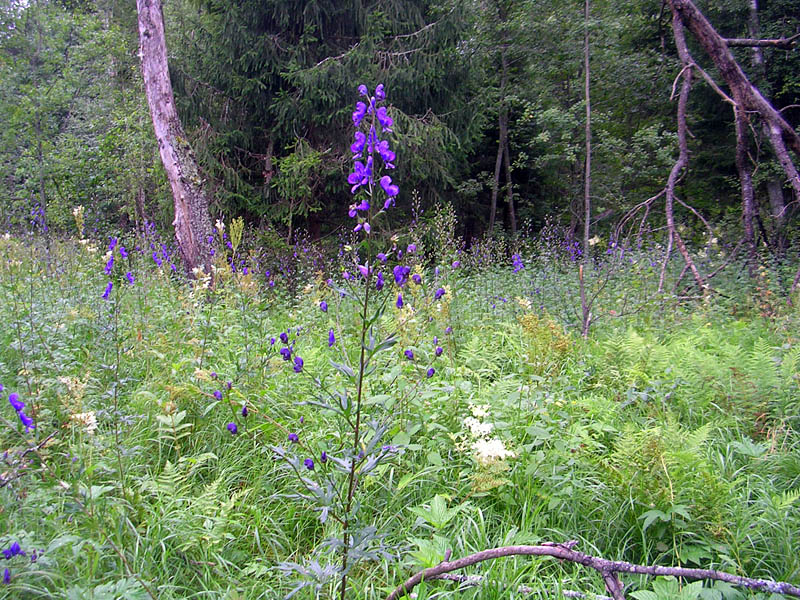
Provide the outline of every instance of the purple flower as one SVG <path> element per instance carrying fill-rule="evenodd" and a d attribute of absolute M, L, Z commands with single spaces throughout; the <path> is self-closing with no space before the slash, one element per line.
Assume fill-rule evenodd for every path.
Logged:
<path fill-rule="evenodd" d="M 156 251 L 154 251 L 152 255 L 152 257 L 157 266 L 161 267 L 163 263 L 162 259 L 161 259 Z"/>
<path fill-rule="evenodd" d="M 17 414 L 18 414 L 20 420 L 25 427 L 27 432 L 32 429 L 36 429 L 31 418 L 27 416 L 24 412 L 20 410 Z"/>
<path fill-rule="evenodd" d="M 420 285 L 422 282 L 421 277 L 419 274 L 415 274 L 412 276 L 412 280 L 418 285 Z"/>
<path fill-rule="evenodd" d="M 335 344 L 336 340 L 333 329 L 330 329 L 328 335 L 328 346 L 331 347 Z"/>
<path fill-rule="evenodd" d="M 116 246 L 118 240 L 116 239 L 118 238 L 111 237 L 110 239 L 109 248 L 108 246 L 109 251 L 113 251 Z"/>
<path fill-rule="evenodd" d="M 232 387 L 232 383 L 231 381 L 227 381 L 226 384 L 226 389 L 230 391 Z"/>
<path fill-rule="evenodd" d="M 294 371 L 297 373 L 301 373 L 303 369 L 304 362 L 302 358 L 299 356 L 295 356 L 294 361 Z"/>
<path fill-rule="evenodd" d="M 461 264 L 460 261 L 457 260 L 452 263 L 452 268 L 455 269 L 459 268 Z"/>
<path fill-rule="evenodd" d="M 435 374 L 435 369 L 432 367 L 427 370 L 427 377 L 430 378 Z"/>
<path fill-rule="evenodd" d="M 384 84 L 378 84 L 375 91 L 375 97 L 380 100 L 386 99 L 385 98 Z"/>
<path fill-rule="evenodd" d="M 114 261 L 114 259 L 113 254 L 108 260 L 107 262 L 104 270 L 105 274 L 109 275 L 113 269 Z"/>
<path fill-rule="evenodd" d="M 344 271 L 342 275 L 345 280 L 350 280 L 351 276 L 349 272 L 348 271 Z"/>
<path fill-rule="evenodd" d="M 354 166 L 354 171 L 348 177 L 348 183 L 352 184 L 351 193 L 354 193 L 360 186 L 367 185 L 372 180 L 373 170 L 373 159 L 371 155 L 367 160 L 366 165 L 360 161 L 355 161 Z"/>
<path fill-rule="evenodd" d="M 237 425 L 233 422 L 229 422 L 226 427 L 229 432 L 233 435 L 237 434 L 238 433 L 238 429 Z"/>
<path fill-rule="evenodd" d="M 417 246 L 416 245 L 412 243 L 413 244 L 409 244 L 406 251 L 407 253 L 412 254 L 416 252 L 417 248 Z"/>
<path fill-rule="evenodd" d="M 210 376 L 212 379 L 216 379 L 218 378 L 218 374 L 214 371 L 213 370 L 210 374 Z"/>
<path fill-rule="evenodd" d="M 324 300 L 320 302 L 319 306 L 321 311 L 323 312 L 327 312 L 328 308 L 328 306 L 327 304 Z"/>
<path fill-rule="evenodd" d="M 389 169 L 396 168 L 392 161 L 395 161 L 396 155 L 389 147 L 389 142 L 386 140 L 382 140 L 375 143 L 375 148 L 379 154 L 383 162 L 385 167 Z"/>
<path fill-rule="evenodd" d="M 445 334 L 449 334 L 448 335 L 452 333 L 452 328 L 451 326 L 447 326 L 445 330 Z"/>
<path fill-rule="evenodd" d="M 270 344 L 272 347 L 276 343 L 276 339 L 275 337 L 271 337 L 270 340 Z"/>
<path fill-rule="evenodd" d="M 1 551 L 6 559 L 10 559 L 15 556 L 20 555 L 26 555 L 21 549 L 18 542 L 14 541 L 8 549 Z"/>
<path fill-rule="evenodd" d="M 436 345 L 438 345 L 438 336 L 434 336 L 433 340 L 433 344 Z"/>
<path fill-rule="evenodd" d="M 387 255 L 384 253 L 378 253 L 375 257 L 383 263 L 386 263 L 387 261 Z"/>
<path fill-rule="evenodd" d="M 113 287 L 113 282 L 109 281 L 102 296 L 103 299 L 108 299 L 110 293 Z"/>
<path fill-rule="evenodd" d="M 366 279 L 369 277 L 371 269 L 367 266 L 365 265 L 357 265 L 357 267 L 362 277 Z"/>
<path fill-rule="evenodd" d="M 320 460 L 322 463 L 326 463 L 328 459 L 327 454 L 324 450 L 323 452 L 322 450 Z"/>
<path fill-rule="evenodd" d="M 391 198 L 397 196 L 399 192 L 399 189 L 397 185 L 393 185 L 391 177 L 385 174 L 380 180 L 380 184 L 386 194 Z"/>
<path fill-rule="evenodd" d="M 6 584 L 10 583 L 11 575 L 10 577 L 10 572 L 8 568 L 4 568 L 3 579 L 3 583 Z"/>
<path fill-rule="evenodd" d="M 366 86 L 367 85 L 361 84 L 358 88 L 359 93 L 363 96 L 368 97 L 368 90 Z"/>
<path fill-rule="evenodd" d="M 288 344 L 288 336 L 286 332 L 282 332 L 279 336 L 280 340 L 285 344 Z"/>
<path fill-rule="evenodd" d="M 393 270 L 395 281 L 402 288 L 407 280 L 411 268 L 406 266 L 396 265 Z"/>
<path fill-rule="evenodd" d="M 119 250 L 120 257 L 124 259 L 128 257 L 128 253 L 125 248 L 125 247 L 120 245 Z"/>
<path fill-rule="evenodd" d="M 288 347 L 282 347 L 279 352 L 282 356 L 284 361 L 289 361 L 291 358 L 291 349 Z"/>
<path fill-rule="evenodd" d="M 289 441 L 293 443 L 299 443 L 299 438 L 297 434 L 295 433 L 289 433 L 288 438 Z"/>
<path fill-rule="evenodd" d="M 408 349 L 404 351 L 404 353 L 405 357 L 409 360 L 413 360 L 414 359 L 414 355 L 412 350 L 410 349 Z"/>
<path fill-rule="evenodd" d="M 15 411 L 19 412 L 23 410 L 25 403 L 19 400 L 18 397 L 19 397 L 17 393 L 11 393 L 8 398 L 9 402 L 15 410 Z"/>
<path fill-rule="evenodd" d="M 247 417 L 248 415 L 248 409 L 246 405 L 243 405 L 241 411 L 242 418 L 243 417 Z"/>
<path fill-rule="evenodd" d="M 435 356 L 439 357 L 443 353 L 443 349 L 441 346 L 437 346 L 435 349 Z"/>
<path fill-rule="evenodd" d="M 306 458 L 304 461 L 304 466 L 309 470 L 314 470 L 314 461 L 310 458 Z"/>
<path fill-rule="evenodd" d="M 521 255 L 517 254 L 512 255 L 513 268 L 513 272 L 516 273 L 523 269 L 524 265 L 522 262 Z"/>
<path fill-rule="evenodd" d="M 399 293 L 397 299 L 396 305 L 398 309 L 403 307 L 403 301 L 402 294 Z"/>
<path fill-rule="evenodd" d="M 391 127 L 393 123 L 393 119 L 387 114 L 387 109 L 385 106 L 377 109 L 375 115 L 381 126 L 384 133 L 388 132 L 392 132 Z M 354 120 L 355 118 L 355 112 L 354 114 Z"/>
<path fill-rule="evenodd" d="M 363 102 L 356 102 L 356 110 L 352 114 L 352 119 L 355 126 L 358 127 L 361 123 L 367 112 L 367 105 Z"/>
<path fill-rule="evenodd" d="M 355 157 L 360 156 L 363 151 L 366 144 L 367 138 L 366 134 L 360 131 L 355 131 L 355 142 L 350 146 L 351 151 Z"/>
<path fill-rule="evenodd" d="M 446 292 L 444 288 L 441 287 L 436 290 L 435 295 L 435 299 L 437 300 L 441 298 Z"/>
<path fill-rule="evenodd" d="M 128 271 L 125 276 L 129 284 L 133 285 L 135 281 L 135 279 L 132 273 L 133 272 Z"/>
<path fill-rule="evenodd" d="M 375 288 L 379 291 L 383 288 L 384 284 L 384 280 L 383 273 L 379 272 L 377 276 L 376 281 Z"/>
<path fill-rule="evenodd" d="M 223 395 L 221 391 L 220 390 L 216 390 L 213 392 L 213 396 L 218 400 L 222 400 Z"/>

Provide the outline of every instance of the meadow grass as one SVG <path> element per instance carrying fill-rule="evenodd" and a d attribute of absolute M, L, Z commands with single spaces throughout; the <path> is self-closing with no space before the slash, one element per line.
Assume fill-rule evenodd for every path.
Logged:
<path fill-rule="evenodd" d="M 637 563 L 714 567 L 738 574 L 800 582 L 800 410 L 799 313 L 776 294 L 777 270 L 765 269 L 754 284 L 739 277 L 734 268 L 717 283 L 718 296 L 688 300 L 654 293 L 659 258 L 642 249 L 631 262 L 600 262 L 589 282 L 598 292 L 591 336 L 578 337 L 576 262 L 530 243 L 522 270 L 514 273 L 503 247 L 476 251 L 440 277 L 447 294 L 437 303 L 429 302 L 421 286 L 403 290 L 412 309 L 389 306 L 377 323 L 396 332 L 399 344 L 375 364 L 365 403 L 386 406 L 394 418 L 385 438 L 403 451 L 360 484 L 358 500 L 392 556 L 358 564 L 350 573 L 349 598 L 380 599 L 415 570 L 439 563 L 448 549 L 456 557 L 499 545 L 578 540 L 583 552 Z M 280 598 L 295 586 L 276 566 L 322 556 L 321 543 L 342 533 L 340 526 L 297 497 L 297 476 L 274 452 L 295 431 L 309 457 L 342 446 L 348 435 L 336 418 L 307 402 L 340 376 L 332 364 L 356 348 L 345 346 L 358 321 L 326 281 L 328 275 L 303 262 L 265 278 L 265 268 L 219 272 L 214 287 L 191 282 L 133 247 L 106 300 L 105 240 L 83 243 L 23 237 L 0 238 L 0 382 L 4 387 L 0 441 L 4 450 L 0 547 L 18 542 L 27 555 L 6 560 L 11 582 L 0 586 L 0 598 Z M 451 582 L 428 582 L 416 590 L 419 598 L 450 597 L 487 599 L 521 597 L 519 586 L 529 587 L 530 597 L 552 597 L 561 589 L 603 594 L 603 582 L 594 573 L 558 561 L 517 557 L 481 564 L 470 571 L 485 577 L 481 586 L 460 590 Z M 299 374 L 279 355 L 273 338 L 289 329 L 305 365 Z M 37 428 L 27 433 L 5 398 L 18 392 Z M 506 455 L 482 460 L 475 443 L 492 437 L 502 441 Z M 334 597 L 334 582 L 316 589 L 305 588 L 294 597 Z M 740 597 L 730 590 L 708 586 L 703 597 Z M 630 589 L 657 589 L 647 579 L 627 578 Z M 416 266 L 424 281 L 433 280 L 433 262 Z M 436 366 L 434 376 L 425 377 L 422 362 Z M 338 344 L 328 348 L 328 330 L 334 330 Z M 413 349 L 414 361 L 403 359 L 403 349 Z M 120 274 L 130 271 L 136 282 L 128 284 Z M 434 335 L 444 352 L 434 357 Z"/>

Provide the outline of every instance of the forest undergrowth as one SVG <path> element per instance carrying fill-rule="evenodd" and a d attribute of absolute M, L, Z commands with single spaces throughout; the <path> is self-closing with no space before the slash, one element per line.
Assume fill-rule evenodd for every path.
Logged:
<path fill-rule="evenodd" d="M 657 247 L 598 246 L 587 281 L 594 299 L 590 337 L 580 337 L 577 249 L 557 238 L 554 228 L 514 244 L 489 240 L 466 249 L 452 238 L 451 215 L 445 211 L 392 239 L 378 281 L 369 266 L 357 273 L 346 240 L 331 254 L 303 242 L 284 254 L 266 252 L 240 223 L 218 223 L 214 278 L 185 279 L 155 234 L 59 240 L 37 233 L 0 237 L 0 356 L 2 464 L 0 530 L 5 580 L 0 598 L 128 599 L 330 597 L 383 598 L 415 571 L 492 547 L 576 540 L 586 554 L 647 565 L 701 567 L 800 584 L 800 339 L 800 309 L 780 289 L 791 268 L 767 264 L 752 278 L 734 263 L 712 281 L 713 293 L 694 296 L 678 287 L 656 294 L 662 257 Z M 602 577 L 577 565 L 544 558 L 514 556 L 476 565 L 463 574 L 483 576 L 475 587 L 430 580 L 415 588 L 416 598 L 558 598 L 561 591 L 606 595 Z M 770 598 L 717 582 L 702 584 L 622 575 L 632 598 Z M 361 432 L 355 457 L 346 458 L 353 395 L 336 382 L 351 381 L 361 348 L 371 361 L 357 385 Z M 388 294 L 363 331 L 349 302 L 368 286 Z M 338 563 L 343 539 L 353 552 L 345 586 Z M 724 259 L 709 245 L 707 261 Z M 670 263 L 673 284 L 681 266 Z"/>

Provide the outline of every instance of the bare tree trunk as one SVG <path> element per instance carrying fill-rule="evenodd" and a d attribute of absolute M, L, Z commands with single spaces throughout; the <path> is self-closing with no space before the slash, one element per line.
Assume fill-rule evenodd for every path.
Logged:
<path fill-rule="evenodd" d="M 705 281 L 693 261 L 684 243 L 675 226 L 673 209 L 675 197 L 675 188 L 681 173 L 688 165 L 688 140 L 687 109 L 688 99 L 692 84 L 693 64 L 689 55 L 682 23 L 677 13 L 673 11 L 673 31 L 677 49 L 683 66 L 682 83 L 679 98 L 677 118 L 678 130 L 679 156 L 670 173 L 666 188 L 665 199 L 665 211 L 669 235 L 692 273 L 699 288 L 704 291 L 707 287 Z M 669 259 L 668 253 L 664 261 Z"/>
<path fill-rule="evenodd" d="M 589 242 L 591 219 L 591 119 L 590 88 L 590 50 L 589 27 L 590 6 L 589 0 L 585 0 L 584 7 L 584 85 L 585 107 L 585 149 L 584 194 L 584 223 L 582 241 L 583 254 L 579 280 L 582 315 L 582 334 L 584 338 L 588 337 L 591 320 L 591 307 L 587 298 L 585 282 L 585 271 L 588 267 L 589 253 Z"/>
<path fill-rule="evenodd" d="M 748 269 L 751 276 L 755 275 L 757 252 L 754 231 L 754 221 L 756 213 L 752 175 L 752 170 L 747 150 L 746 123 L 746 117 L 738 106 L 734 110 L 735 115 L 736 149 L 735 161 L 740 180 L 742 199 L 742 212 L 745 242 L 748 248 Z"/>
<path fill-rule="evenodd" d="M 490 208 L 489 229 L 490 234 L 492 233 L 494 228 L 496 217 L 497 200 L 499 191 L 500 172 L 501 170 L 503 153 L 504 149 L 502 143 L 498 142 L 498 149 L 496 159 Z M 499 126 L 502 122 L 502 115 L 499 120 Z"/>
<path fill-rule="evenodd" d="M 195 155 L 187 139 L 176 110 L 168 69 L 163 16 L 161 0 L 137 0 L 141 60 L 146 94 L 162 161 L 168 176 L 174 200 L 175 214 L 173 224 L 179 249 L 188 273 L 199 267 L 210 273 L 210 254 L 207 239 L 212 233 L 208 204 Z"/>
<path fill-rule="evenodd" d="M 499 193 L 500 183 L 500 175 L 505 147 L 505 141 L 507 134 L 507 110 L 505 102 L 505 97 L 508 74 L 507 69 L 506 49 L 504 46 L 501 53 L 500 108 L 498 116 L 498 128 L 499 132 L 498 149 L 495 166 L 490 209 L 489 228 L 490 233 L 493 231 L 496 219 L 497 202 Z"/>
<path fill-rule="evenodd" d="M 770 207 L 770 212 L 773 222 L 773 249 L 779 255 L 785 250 L 784 221 L 785 204 L 782 187 L 782 183 L 780 179 L 773 175 L 766 179 L 766 186 Z M 749 11 L 747 24 L 749 37 L 755 40 L 760 37 L 760 24 L 758 14 L 758 0 L 749 0 Z M 765 73 L 765 64 L 762 46 L 752 46 L 752 63 L 755 74 L 755 80 L 758 85 L 762 83 Z M 769 138 L 769 131 L 765 121 L 762 121 L 762 138 Z"/>
<path fill-rule="evenodd" d="M 713 61 L 717 69 L 728 85 L 736 103 L 743 111 L 759 113 L 768 126 L 769 138 L 778 159 L 795 193 L 796 199 L 800 202 L 800 176 L 787 150 L 787 146 L 800 156 L 800 137 L 776 109 L 767 101 L 756 87 L 750 82 L 733 56 L 725 40 L 714 29 L 705 17 L 690 0 L 668 0 L 673 12 L 694 35 L 705 51 Z"/>
<path fill-rule="evenodd" d="M 512 236 L 516 236 L 517 230 L 517 222 L 513 196 L 513 188 L 511 171 L 510 156 L 508 133 L 508 115 L 506 111 L 503 123 L 503 130 L 501 135 L 504 158 L 504 163 L 506 175 L 506 190 Z"/>

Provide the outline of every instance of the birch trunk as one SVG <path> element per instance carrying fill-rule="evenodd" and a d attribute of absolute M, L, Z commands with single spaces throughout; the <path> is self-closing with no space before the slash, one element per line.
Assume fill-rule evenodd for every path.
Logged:
<path fill-rule="evenodd" d="M 210 272 L 210 257 L 208 239 L 212 232 L 207 199 L 194 153 L 188 141 L 177 113 L 169 75 L 161 0 L 137 0 L 138 21 L 140 41 L 140 54 L 146 94 L 162 161 L 169 180 L 174 201 L 174 226 L 176 238 L 186 271 L 191 275 L 194 268 L 202 267 L 206 272 Z"/>

